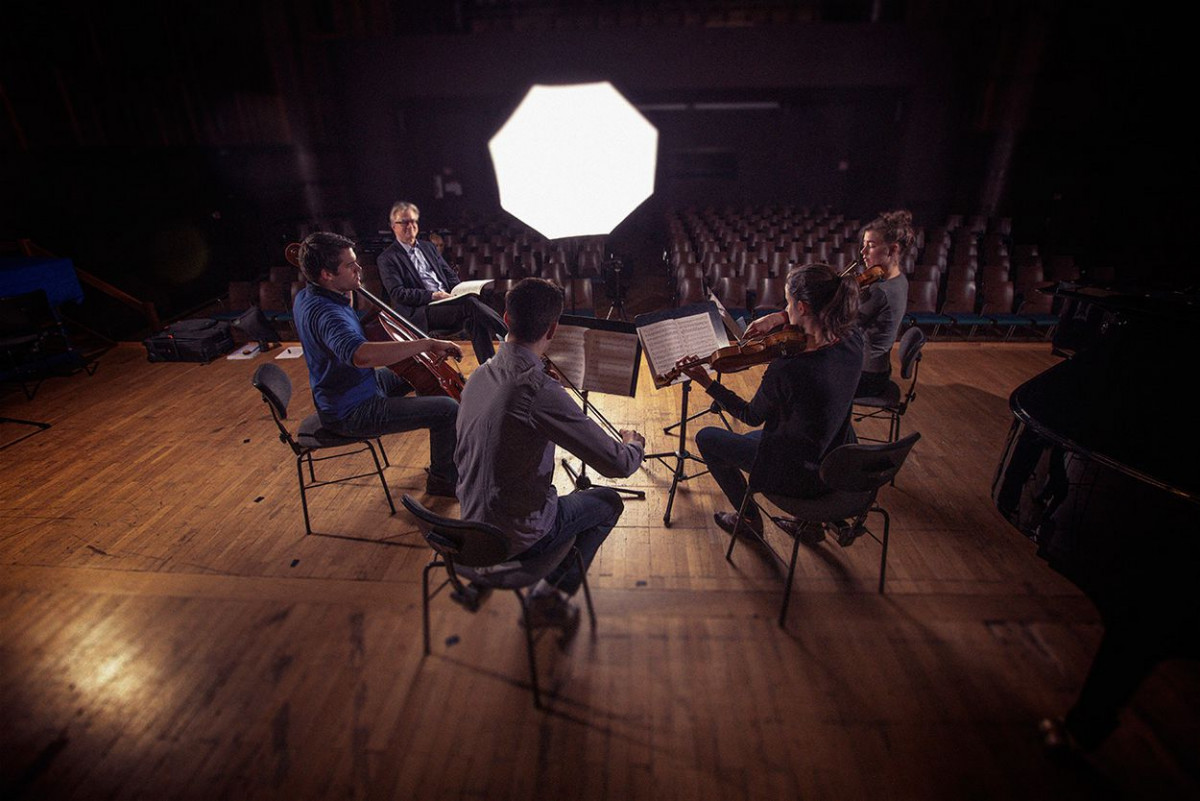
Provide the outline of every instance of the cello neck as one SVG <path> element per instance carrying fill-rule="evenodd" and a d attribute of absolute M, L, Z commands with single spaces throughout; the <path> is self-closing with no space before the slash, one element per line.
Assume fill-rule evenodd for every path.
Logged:
<path fill-rule="evenodd" d="M 397 312 L 380 299 L 360 285 L 354 292 L 358 293 L 378 307 L 381 313 L 387 316 L 409 336 L 414 339 L 421 339 L 428 338 L 428 335 L 402 315 Z"/>

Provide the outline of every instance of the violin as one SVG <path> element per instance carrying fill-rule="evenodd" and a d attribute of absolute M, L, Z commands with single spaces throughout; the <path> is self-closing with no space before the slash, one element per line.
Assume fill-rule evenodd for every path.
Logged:
<path fill-rule="evenodd" d="M 708 356 L 693 362 L 688 366 L 706 364 L 719 373 L 727 373 L 736 372 L 767 363 L 779 357 L 796 355 L 808 349 L 809 345 L 807 333 L 789 324 L 768 334 L 735 343 L 718 349 Z M 678 366 L 671 369 L 661 377 L 664 382 L 671 383 L 685 371 Z"/>
<path fill-rule="evenodd" d="M 708 356 L 692 363 L 698 365 L 707 364 L 715 371 L 721 373 L 736 372 L 767 363 L 781 356 L 791 356 L 804 352 L 809 346 L 807 335 L 802 330 L 786 323 L 783 327 L 763 336 L 749 339 L 718 349 Z M 876 265 L 855 276 L 860 291 L 885 277 L 886 273 L 883 267 Z M 684 372 L 680 367 L 674 367 L 661 377 L 666 384 L 672 382 Z M 859 262 L 853 262 L 839 277 L 845 277 Z"/>
<path fill-rule="evenodd" d="M 466 378 L 451 361 L 437 359 L 426 353 L 420 353 L 389 366 L 392 371 L 412 385 L 418 396 L 446 396 L 460 401 Z M 381 327 L 394 342 L 409 342 L 427 338 L 426 334 L 370 292 L 360 286 L 356 291 L 377 307 Z M 285 257 L 290 264 L 299 268 L 300 243 L 291 243 L 285 249 Z"/>

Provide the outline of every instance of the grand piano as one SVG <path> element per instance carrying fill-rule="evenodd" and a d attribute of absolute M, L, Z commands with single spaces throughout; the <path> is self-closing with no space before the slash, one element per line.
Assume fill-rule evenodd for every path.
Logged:
<path fill-rule="evenodd" d="M 1192 350 L 1200 344 L 1200 298 L 1195 295 L 1117 290 L 1064 283 L 1057 288 L 1062 307 L 1053 347 L 1065 360 L 1017 388 L 1009 399 L 1014 420 L 991 492 L 1000 513 L 1037 544 L 1039 556 L 1084 591 L 1099 610 L 1106 631 L 1079 695 L 1066 717 L 1043 722 L 1047 745 L 1076 745 L 1088 751 L 1097 746 L 1117 727 L 1119 711 L 1158 663 L 1174 657 L 1200 657 L 1200 599 L 1194 589 L 1200 567 L 1200 407 L 1191 404 L 1191 383 L 1200 373 L 1200 359 Z"/>

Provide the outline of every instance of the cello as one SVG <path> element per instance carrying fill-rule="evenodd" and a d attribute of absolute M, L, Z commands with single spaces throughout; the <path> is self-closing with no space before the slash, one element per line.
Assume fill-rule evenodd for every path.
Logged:
<path fill-rule="evenodd" d="M 418 396 L 447 396 L 457 401 L 461 399 L 465 378 L 455 365 L 447 360 L 438 360 L 426 353 L 420 353 L 389 366 L 392 371 L 412 385 Z M 409 342 L 427 338 L 426 334 L 401 315 L 360 285 L 354 290 L 377 307 L 381 327 L 394 342 Z M 292 266 L 300 267 L 300 243 L 291 243 L 285 249 L 285 257 Z"/>

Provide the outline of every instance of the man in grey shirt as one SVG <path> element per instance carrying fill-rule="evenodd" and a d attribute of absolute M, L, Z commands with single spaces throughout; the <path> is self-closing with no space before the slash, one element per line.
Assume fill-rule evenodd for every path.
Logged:
<path fill-rule="evenodd" d="M 621 431 L 619 442 L 591 419 L 545 369 L 542 358 L 556 331 L 564 297 L 560 287 L 541 278 L 526 278 L 508 292 L 504 317 L 509 333 L 494 357 L 474 371 L 463 392 L 457 420 L 458 442 L 455 453 L 462 518 L 494 524 L 509 537 L 509 558 L 528 558 L 552 549 L 564 540 L 573 538 L 586 568 L 624 510 L 619 494 L 611 488 L 594 487 L 559 497 L 552 483 L 555 445 L 559 445 L 606 477 L 629 477 L 643 461 L 645 440 L 637 431 Z M 533 626 L 558 626 L 569 632 L 577 625 L 579 611 L 568 599 L 580 588 L 583 578 L 574 559 L 568 558 L 532 590 L 531 617 Z"/>

